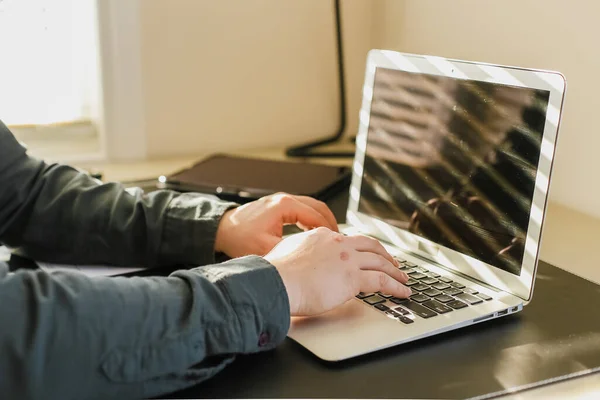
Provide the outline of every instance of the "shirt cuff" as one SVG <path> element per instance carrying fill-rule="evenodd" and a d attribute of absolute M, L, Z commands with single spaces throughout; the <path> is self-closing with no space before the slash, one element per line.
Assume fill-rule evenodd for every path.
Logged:
<path fill-rule="evenodd" d="M 290 305 L 287 291 L 279 273 L 275 267 L 263 258 L 258 256 L 248 256 L 228 261 L 202 270 L 215 283 L 223 290 L 235 314 L 236 319 L 235 328 L 232 333 L 238 338 L 236 348 L 222 348 L 218 353 L 252 353 L 274 348 L 286 338 L 290 325 Z"/>
<path fill-rule="evenodd" d="M 184 264 L 205 265 L 215 263 L 215 253 L 214 249 L 217 231 L 221 218 L 227 210 L 237 207 L 237 203 L 225 202 L 210 198 L 204 195 L 192 193 L 185 193 L 173 198 L 168 207 L 165 217 L 159 255 L 159 264 L 164 265 Z"/>

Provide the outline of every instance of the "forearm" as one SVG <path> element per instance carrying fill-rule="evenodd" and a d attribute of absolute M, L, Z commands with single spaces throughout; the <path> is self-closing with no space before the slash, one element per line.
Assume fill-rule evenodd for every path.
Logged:
<path fill-rule="evenodd" d="M 232 355 L 272 348 L 285 337 L 289 324 L 289 305 L 284 286 L 275 268 L 259 257 L 248 257 L 223 264 L 177 272 L 168 278 L 109 278 L 91 279 L 79 274 L 32 272 L 21 272 L 0 278 L 0 353 L 0 392 L 11 398 L 78 398 L 142 398 L 180 389 L 208 378 L 225 366 Z"/>
<path fill-rule="evenodd" d="M 104 185 L 85 174 L 64 165 L 50 165 L 28 156 L 0 121 L 0 222 L 0 242 L 16 248 L 37 260 L 64 263 L 135 265 L 153 266 L 163 264 L 180 264 L 185 263 L 200 265 L 214 262 L 214 242 L 219 221 L 224 211 L 234 205 L 189 194 L 184 196 L 167 190 L 144 195 L 140 190 L 127 191 L 121 185 L 114 183 Z"/>

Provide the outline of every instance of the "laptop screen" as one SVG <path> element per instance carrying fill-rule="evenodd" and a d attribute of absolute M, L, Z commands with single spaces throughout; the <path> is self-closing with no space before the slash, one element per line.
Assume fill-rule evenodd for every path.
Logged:
<path fill-rule="evenodd" d="M 514 274 L 520 274 L 549 95 L 548 91 L 379 68 L 375 75 L 364 166 L 358 211 Z"/>

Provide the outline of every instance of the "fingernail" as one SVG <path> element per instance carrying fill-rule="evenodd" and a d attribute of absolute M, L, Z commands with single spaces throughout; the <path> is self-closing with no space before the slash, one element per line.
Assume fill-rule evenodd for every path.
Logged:
<path fill-rule="evenodd" d="M 407 274 L 404 272 L 402 272 L 402 275 L 405 280 L 408 280 L 409 278 L 408 274 Z"/>
<path fill-rule="evenodd" d="M 408 297 L 412 295 L 412 290 L 410 288 L 406 287 L 407 294 L 407 298 Z"/>
<path fill-rule="evenodd" d="M 400 265 L 399 261 L 397 259 L 393 258 L 394 265 L 397 267 L 401 266 Z"/>

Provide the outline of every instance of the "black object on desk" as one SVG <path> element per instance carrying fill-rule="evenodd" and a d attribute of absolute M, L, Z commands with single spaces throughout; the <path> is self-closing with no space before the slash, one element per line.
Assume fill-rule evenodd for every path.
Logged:
<path fill-rule="evenodd" d="M 12 272 L 16 271 L 20 269 L 37 269 L 38 265 L 31 259 L 12 253 L 7 263 L 10 271 Z"/>
<path fill-rule="evenodd" d="M 329 363 L 321 361 L 291 339 L 287 339 L 274 351 L 238 357 L 236 361 L 212 379 L 187 390 L 172 394 L 169 398 L 473 398 L 486 398 L 575 376 L 587 374 L 600 369 L 600 320 L 596 312 L 600 307 L 600 286 L 540 261 L 533 300 L 521 313 L 472 326 L 338 363 Z M 343 220 L 348 196 L 337 196 L 328 203 L 339 221 Z"/>
<path fill-rule="evenodd" d="M 201 161 L 189 168 L 184 169 L 162 179 L 159 187 L 181 191 L 193 191 L 215 195 L 223 199 L 242 203 L 255 200 L 261 197 L 279 192 L 310 196 L 325 201 L 347 189 L 350 183 L 351 173 L 351 168 L 312 163 L 284 161 L 240 157 L 220 154 L 216 154 Z"/>

